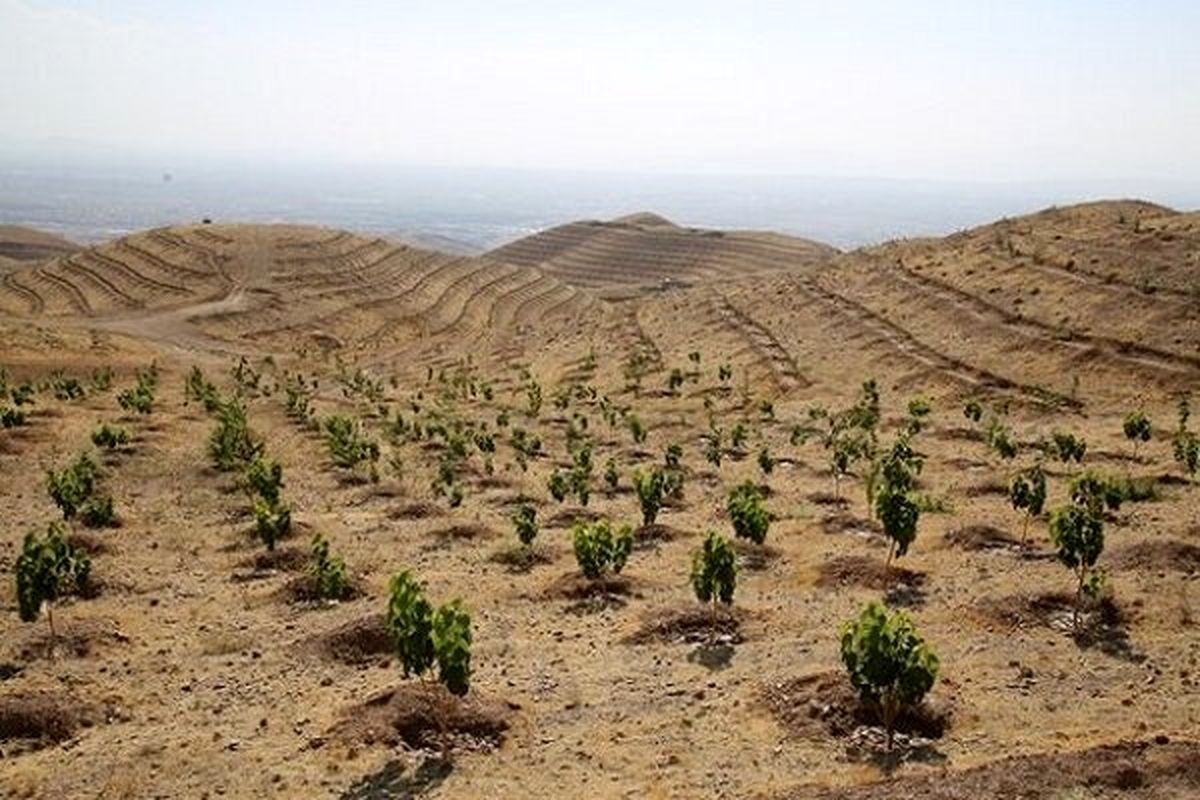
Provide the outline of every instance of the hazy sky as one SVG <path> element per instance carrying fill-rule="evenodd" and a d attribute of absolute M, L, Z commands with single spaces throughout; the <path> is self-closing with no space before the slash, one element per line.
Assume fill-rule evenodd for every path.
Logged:
<path fill-rule="evenodd" d="M 1195 0 L 1052 0 L 989 2 L 950 0 L 775 2 L 688 0 L 684 2 L 383 0 L 210 0 L 184 3 L 165 0 L 0 0 L 0 148 L 13 152 L 84 147 L 155 156 L 220 156 L 392 164 L 769 173 L 974 179 L 1200 178 L 1200 3 Z"/>

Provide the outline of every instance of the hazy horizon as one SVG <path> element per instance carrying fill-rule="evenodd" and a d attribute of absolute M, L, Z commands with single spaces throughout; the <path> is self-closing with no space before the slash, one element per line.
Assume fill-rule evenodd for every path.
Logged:
<path fill-rule="evenodd" d="M 455 238 L 479 249 L 558 222 L 650 210 L 690 225 L 771 229 L 850 247 L 895 237 L 940 234 L 1049 206 L 1129 196 L 1189 210 L 1200 204 L 1200 55 L 1190 35 L 1200 27 L 1200 5 L 1174 0 L 1129 4 L 1076 1 L 987 4 L 929 0 L 728 4 L 713 0 L 607 3 L 460 0 L 433 5 L 375 0 L 333 6 L 310 0 L 196 3 L 140 0 L 0 0 L 0 222 L 33 224 L 89 242 L 152 225 L 215 219 L 310 222 L 376 233 L 414 232 Z"/>
<path fill-rule="evenodd" d="M 1200 5 L 1175 0 L 1129 4 L 1072 0 L 1050 4 L 1023 0 L 1002 5 L 928 0 L 899 4 L 885 2 L 728 4 L 711 0 L 607 3 L 464 0 L 429 5 L 372 0 L 336 6 L 306 0 L 196 3 L 142 0 L 0 0 L 0 104 L 7 112 L 0 139 L 4 152 L 52 157 L 83 150 L 103 157 L 280 159 L 287 162 L 718 174 L 772 174 L 967 181 L 1200 180 L 1200 49 L 1194 46 Z"/>

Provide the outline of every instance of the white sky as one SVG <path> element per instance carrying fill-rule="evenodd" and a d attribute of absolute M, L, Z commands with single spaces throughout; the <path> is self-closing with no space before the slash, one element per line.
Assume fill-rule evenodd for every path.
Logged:
<path fill-rule="evenodd" d="M 923 178 L 1028 180 L 1142 178 L 1200 181 L 1200 2 L 1075 0 L 952 1 L 634 2 L 400 1 L 215 0 L 186 3 L 157 0 L 0 0 L 0 150 L 43 153 L 80 148 L 134 155 L 262 158 L 304 161 L 648 171 L 777 173 Z"/>

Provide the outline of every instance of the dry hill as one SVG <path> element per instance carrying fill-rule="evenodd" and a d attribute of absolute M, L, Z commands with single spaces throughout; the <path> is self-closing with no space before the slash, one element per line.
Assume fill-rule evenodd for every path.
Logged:
<path fill-rule="evenodd" d="M 1199 796 L 1200 489 L 1176 459 L 1177 400 L 1200 385 L 1197 215 L 1126 201 L 1050 210 L 941 238 L 894 242 L 847 253 L 781 235 L 687 230 L 651 214 L 562 226 L 474 258 L 316 227 L 219 225 L 160 229 L 0 273 L 0 358 L 9 398 L 33 393 L 0 434 L 0 573 L 11 574 L 25 533 L 64 519 L 47 491 L 47 474 L 90 452 L 120 525 L 97 529 L 69 520 L 70 542 L 91 554 L 92 584 L 53 606 L 56 640 L 46 621 L 20 622 L 12 580 L 0 581 L 0 797 L 632 798 L 1162 800 Z M 875 709 L 856 700 L 839 658 L 838 627 L 873 600 L 906 611 L 941 660 L 927 703 L 900 718 L 896 748 L 888 752 Z M 891 543 L 865 492 L 871 464 L 860 459 L 837 481 L 818 408 L 846 410 L 872 377 L 879 388 L 878 453 L 892 452 L 915 396 L 931 401 L 908 455 L 917 533 L 907 553 L 889 561 Z M 403 673 L 383 621 L 392 575 L 409 568 L 436 605 L 460 597 L 471 614 L 471 686 L 465 702 Z M 1105 585 L 1095 601 L 1077 598 L 1078 578 L 1059 561 L 1043 512 L 1026 517 L 1009 503 L 1009 479 L 1038 463 L 1045 469 L 1048 510 L 1072 504 L 1071 479 L 1092 470 L 1125 501 L 1093 512 L 1103 525 Z M 269 459 L 279 461 L 290 526 L 272 551 L 261 542 L 246 471 L 213 457 L 223 423 L 240 406 Z M 757 485 L 766 541 L 735 540 L 737 583 L 732 609 L 699 607 L 688 578 L 707 530 L 734 537 L 730 491 Z M 574 523 L 601 518 L 633 526 L 634 544 L 622 572 L 589 582 L 576 568 Z M 344 560 L 351 588 L 337 603 L 314 600 L 312 537 L 319 532 Z M 634 482 L 679 454 L 680 491 L 663 498 L 650 525 Z M 1068 431 L 1088 443 L 1080 464 L 1046 454 L 1037 443 Z M 539 528 L 532 546 L 517 545 L 513 511 L 529 503 Z M 1140 407 L 1154 427 L 1135 447 L 1122 433 L 1126 413 Z M 183 390 L 194 366 L 212 383 L 211 412 Z M 93 442 L 101 422 L 127 430 L 131 439 L 110 449 Z M 144 415 L 129 405 L 138 368 L 154 399 Z M 346 417 L 360 447 L 342 447 L 333 418 Z M 1017 450 L 1010 461 L 993 446 L 999 430 Z M 963 416 L 968 399 L 983 402 L 978 424 Z"/>
<path fill-rule="evenodd" d="M 8 258 L 18 261 L 38 261 L 69 253 L 79 249 L 78 245 L 58 236 L 27 227 L 0 224 L 0 258 Z"/>
<path fill-rule="evenodd" d="M 713 280 L 782 270 L 805 271 L 827 264 L 837 252 L 829 246 L 797 238 L 762 232 L 726 231 L 680 227 L 659 216 L 643 212 L 609 221 L 582 221 L 559 226 L 510 243 L 489 252 L 497 260 L 539 268 L 565 282 L 583 288 L 613 294 L 691 285 Z"/>

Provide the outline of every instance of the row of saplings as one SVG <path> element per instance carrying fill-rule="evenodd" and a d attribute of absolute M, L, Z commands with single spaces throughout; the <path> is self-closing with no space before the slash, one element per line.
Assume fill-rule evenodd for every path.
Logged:
<path fill-rule="evenodd" d="M 48 469 L 46 475 L 46 492 L 62 515 L 62 522 L 52 522 L 43 536 L 34 530 L 27 533 L 14 568 L 19 617 L 26 622 L 36 621 L 44 609 L 50 626 L 52 655 L 57 637 L 52 604 L 61 597 L 86 594 L 92 587 L 91 560 L 86 550 L 71 543 L 66 527 L 76 521 L 88 528 L 108 528 L 118 524 L 112 495 L 102 489 L 100 467 L 90 453 L 82 453 L 62 469 Z M 41 384 L 23 383 L 11 390 L 16 407 L 32 404 L 35 391 L 52 391 L 57 399 L 67 401 L 79 400 L 87 394 L 79 380 L 57 373 Z M 136 385 L 119 393 L 118 404 L 127 413 L 150 414 L 153 406 L 159 375 L 157 367 L 152 365 L 136 372 Z M 101 451 L 115 453 L 129 445 L 131 437 L 126 428 L 102 422 L 91 434 L 92 443 Z M 93 371 L 90 389 L 91 394 L 100 394 L 111 389 L 113 372 L 106 368 Z M 0 389 L 7 389 L 7 375 L 0 369 Z"/>

